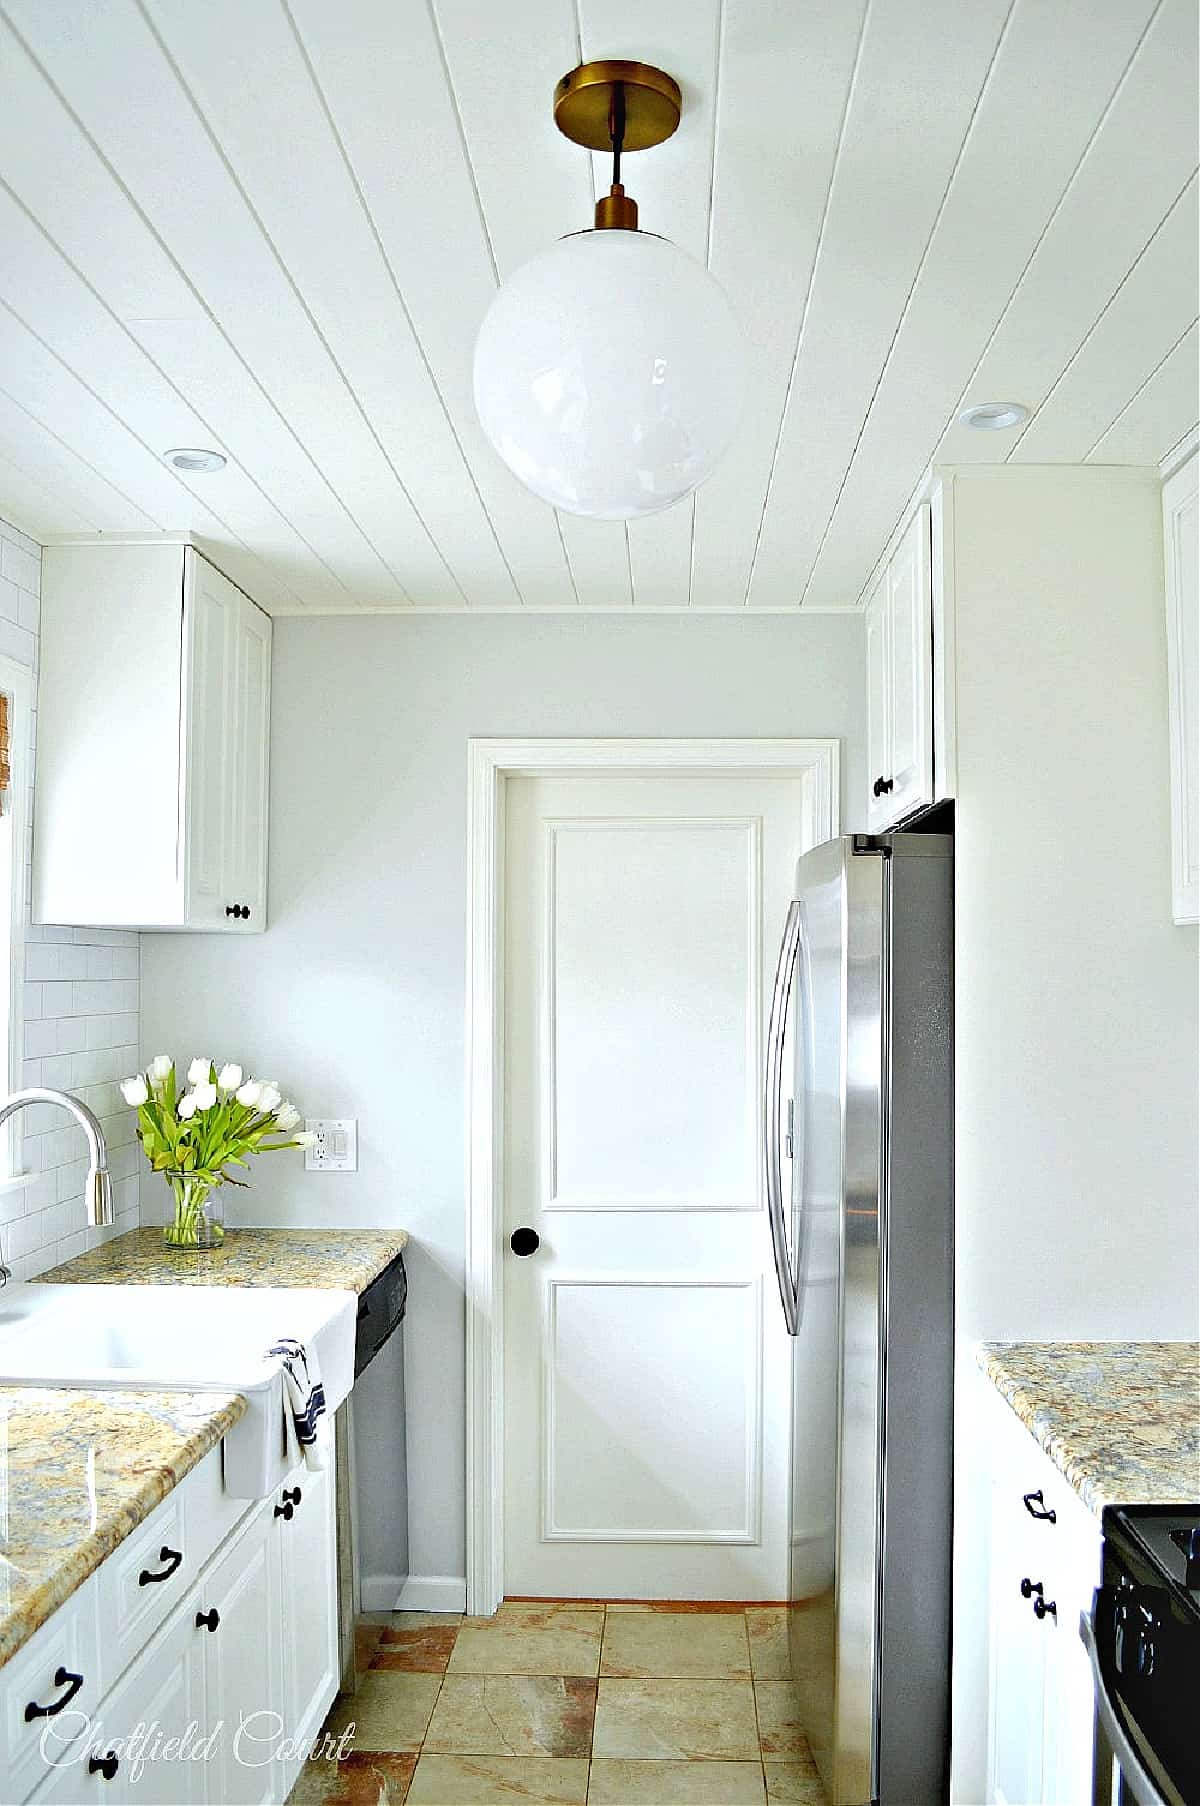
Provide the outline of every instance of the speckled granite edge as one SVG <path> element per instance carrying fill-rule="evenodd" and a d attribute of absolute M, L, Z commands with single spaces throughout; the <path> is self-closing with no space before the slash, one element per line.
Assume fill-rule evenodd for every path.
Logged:
<path fill-rule="evenodd" d="M 324 1287 L 361 1293 L 409 1243 L 404 1230 L 307 1228 L 231 1228 L 219 1249 L 188 1251 L 171 1248 L 164 1242 L 161 1228 L 143 1227 L 109 1240 L 70 1261 L 36 1276 L 40 1282 L 91 1284 L 169 1284 L 191 1286 Z"/>
<path fill-rule="evenodd" d="M 7 1598 L 0 1598 L 0 1668 L 19 1650 L 223 1437 L 245 1412 L 246 1402 L 239 1394 L 226 1392 L 148 1392 L 0 1387 L 0 1429 L 3 1433 L 7 1484 L 7 1531 L 2 1544 Z"/>
<path fill-rule="evenodd" d="M 1091 1512 L 1099 1517 L 1107 1505 L 1134 1503 L 1177 1503 L 1200 1499 L 1200 1343 L 983 1343 L 975 1350 L 979 1367 Z"/>

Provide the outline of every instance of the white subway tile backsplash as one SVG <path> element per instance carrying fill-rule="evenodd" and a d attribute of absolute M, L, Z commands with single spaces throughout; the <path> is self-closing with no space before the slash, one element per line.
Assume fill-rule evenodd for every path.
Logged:
<path fill-rule="evenodd" d="M 87 1031 L 90 1018 L 78 1017 L 60 1018 L 55 1024 L 57 1044 L 57 1052 L 61 1054 L 71 1054 L 82 1050 L 87 1045 Z"/>
<path fill-rule="evenodd" d="M 22 1184 L 0 1184 L 0 1251 L 18 1279 L 26 1279 L 138 1224 L 141 1171 L 133 1115 L 120 1096 L 116 1081 L 137 1070 L 139 1031 L 139 945 L 136 931 L 31 924 L 27 929 L 23 992 L 24 1062 L 13 1083 L 48 1085 L 80 1092 L 104 1122 L 114 1183 L 115 1224 L 105 1230 L 89 1230 L 85 1224 L 83 1194 L 87 1168 L 86 1138 L 56 1106 L 36 1105 L 22 1113 L 21 1166 L 29 1176 Z M 0 519 L 0 652 L 37 670 L 41 549 L 27 536 Z M 30 741 L 36 758 L 36 710 Z"/>
<path fill-rule="evenodd" d="M 52 1020 L 25 1021 L 24 1028 L 24 1054 L 27 1061 L 36 1060 L 47 1054 L 52 1054 L 58 1051 L 58 1032 L 62 1025 Z M 26 1084 L 31 1081 L 28 1069 L 24 1076 Z"/>
<path fill-rule="evenodd" d="M 78 1013 L 73 1007 L 74 993 L 77 987 L 68 981 L 45 982 L 41 987 L 42 993 L 40 1014 L 45 1017 L 54 1017 L 67 1016 Z"/>

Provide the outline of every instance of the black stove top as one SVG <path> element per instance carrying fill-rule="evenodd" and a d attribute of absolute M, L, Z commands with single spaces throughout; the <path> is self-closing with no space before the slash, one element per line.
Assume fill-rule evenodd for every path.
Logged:
<path fill-rule="evenodd" d="M 1092 1622 L 1099 1670 L 1098 1681 L 1133 1757 L 1142 1770 L 1143 1792 L 1131 1789 L 1132 1797 L 1177 1806 L 1195 1806 L 1200 1799 L 1200 1746 L 1194 1732 L 1200 1664 L 1200 1502 L 1174 1505 L 1134 1505 L 1104 1510 L 1103 1583 L 1096 1593 Z"/>
<path fill-rule="evenodd" d="M 1167 1587 L 1186 1608 L 1190 1606 L 1200 1617 L 1200 1504 L 1172 1506 L 1131 1506 L 1109 1509 L 1104 1516 L 1105 1533 L 1116 1545 L 1150 1563 L 1160 1584 Z"/>

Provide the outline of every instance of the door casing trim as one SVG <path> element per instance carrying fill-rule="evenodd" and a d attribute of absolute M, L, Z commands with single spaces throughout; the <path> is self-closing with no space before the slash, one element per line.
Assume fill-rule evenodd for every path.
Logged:
<path fill-rule="evenodd" d="M 468 743 L 466 1054 L 466 1610 L 473 1615 L 491 1615 L 503 1598 L 504 1329 L 502 1272 L 504 1095 L 504 863 L 506 786 L 509 779 L 593 772 L 628 776 L 741 774 L 799 778 L 802 782 L 802 850 L 833 837 L 839 828 L 840 742 L 836 739 L 472 739 Z"/>

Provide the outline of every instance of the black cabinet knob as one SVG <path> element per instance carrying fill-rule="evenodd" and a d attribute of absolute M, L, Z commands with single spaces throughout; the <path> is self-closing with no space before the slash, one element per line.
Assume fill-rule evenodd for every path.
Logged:
<path fill-rule="evenodd" d="M 1057 1620 L 1056 1601 L 1047 1601 L 1040 1596 L 1034 1599 L 1033 1605 L 1034 1615 L 1039 1621 L 1044 1619 L 1048 1616 L 1052 1616 Z"/>
<path fill-rule="evenodd" d="M 894 787 L 894 779 L 880 776 L 875 779 L 873 786 L 873 794 L 877 798 L 890 793 Z"/>
<path fill-rule="evenodd" d="M 514 1253 L 523 1258 L 533 1254 L 540 1245 L 540 1236 L 532 1227 L 525 1226 L 515 1229 L 510 1237 L 510 1246 Z"/>
<path fill-rule="evenodd" d="M 1028 1599 L 1035 1594 L 1041 1595 L 1043 1591 L 1042 1583 L 1033 1581 L 1028 1578 L 1023 1578 L 1020 1584 L 1020 1591 L 1023 1598 Z"/>
<path fill-rule="evenodd" d="M 281 1518 L 290 1521 L 294 1514 L 294 1507 L 290 1501 L 283 1504 L 277 1504 L 274 1508 L 274 1517 Z"/>
<path fill-rule="evenodd" d="M 301 1488 L 297 1486 L 291 1489 L 285 1488 L 282 1493 L 282 1500 L 285 1505 L 290 1504 L 297 1506 L 300 1504 L 302 1496 Z"/>
<path fill-rule="evenodd" d="M 219 1613 L 215 1607 L 206 1612 L 197 1611 L 195 1618 L 195 1624 L 197 1628 L 206 1628 L 210 1633 L 216 1631 L 220 1622 Z"/>
<path fill-rule="evenodd" d="M 119 1760 L 115 1752 L 110 1750 L 104 1757 L 90 1756 L 88 1763 L 88 1774 L 100 1773 L 104 1779 L 110 1781 L 116 1777 L 119 1766 Z"/>
<path fill-rule="evenodd" d="M 225 916 L 228 918 L 237 916 L 238 912 L 238 905 L 227 905 L 225 908 Z"/>

